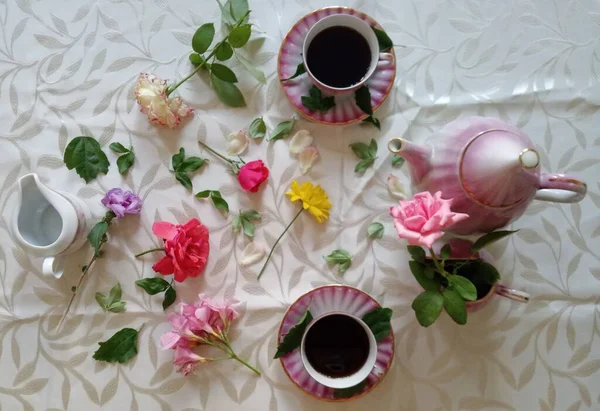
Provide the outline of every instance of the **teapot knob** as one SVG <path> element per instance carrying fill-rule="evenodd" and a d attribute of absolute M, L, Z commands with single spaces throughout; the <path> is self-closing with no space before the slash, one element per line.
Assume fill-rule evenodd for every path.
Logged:
<path fill-rule="evenodd" d="M 527 148 L 520 153 L 519 159 L 521 166 L 528 169 L 538 167 L 540 160 L 538 152 L 535 149 Z"/>

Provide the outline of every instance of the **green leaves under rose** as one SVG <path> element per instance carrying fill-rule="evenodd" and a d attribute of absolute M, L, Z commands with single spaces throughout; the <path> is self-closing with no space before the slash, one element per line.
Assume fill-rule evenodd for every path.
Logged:
<path fill-rule="evenodd" d="M 139 287 L 143 289 L 149 295 L 155 295 L 161 292 L 165 292 L 163 301 L 162 306 L 165 311 L 176 299 L 176 292 L 172 284 L 168 282 L 162 278 L 157 277 L 155 278 L 146 278 L 136 281 L 135 284 Z"/>

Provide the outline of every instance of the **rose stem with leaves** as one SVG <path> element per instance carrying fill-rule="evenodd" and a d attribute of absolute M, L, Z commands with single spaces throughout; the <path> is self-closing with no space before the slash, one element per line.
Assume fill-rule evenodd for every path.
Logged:
<path fill-rule="evenodd" d="M 207 64 L 208 60 L 215 56 L 216 53 L 220 46 L 228 40 L 230 35 L 233 30 L 241 25 L 250 13 L 249 9 L 244 14 L 236 23 L 232 28 L 229 34 L 221 41 L 213 47 L 213 49 L 206 59 L 203 59 L 193 71 L 187 76 L 178 82 L 168 87 L 166 93 L 168 97 L 173 91 L 174 91 L 182 84 L 189 79 L 195 74 L 203 67 Z"/>
<path fill-rule="evenodd" d="M 286 227 L 279 237 L 277 238 L 270 251 L 264 264 L 259 273 L 257 277 L 257 280 L 259 280 L 263 273 L 276 247 L 281 239 L 291 226 L 304 210 L 302 207 L 292 220 Z"/>
<path fill-rule="evenodd" d="M 105 232 L 100 238 L 97 243 L 97 247 L 95 247 L 93 256 L 83 270 L 78 282 L 76 286 L 72 290 L 72 295 L 66 308 L 66 309 L 57 326 L 57 329 L 59 329 L 63 323 L 72 305 L 77 294 L 84 279 L 91 267 L 97 259 L 97 258 L 101 256 L 100 249 L 103 244 L 107 242 L 107 238 Z M 104 223 L 108 224 L 106 230 L 107 230 L 111 223 L 111 222 L 116 216 L 112 211 L 108 211 L 105 216 L 98 224 Z M 90 234 L 94 233 L 92 231 Z M 89 234 L 88 237 L 89 240 Z"/>

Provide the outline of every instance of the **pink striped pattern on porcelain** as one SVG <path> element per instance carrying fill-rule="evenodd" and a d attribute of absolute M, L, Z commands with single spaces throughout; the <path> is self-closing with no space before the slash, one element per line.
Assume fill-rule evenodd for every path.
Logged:
<path fill-rule="evenodd" d="M 279 331 L 278 337 L 280 341 L 298 321 L 305 311 L 310 308 L 311 314 L 315 318 L 327 313 L 336 312 L 348 313 L 360 318 L 380 305 L 371 297 L 362 291 L 352 287 L 341 285 L 327 285 L 315 289 L 302 296 L 291 305 L 283 319 Z M 336 401 L 334 397 L 334 390 L 319 383 L 310 376 L 304 367 L 301 359 L 300 350 L 296 350 L 280 359 L 285 371 L 293 383 L 309 394 L 323 400 Z M 393 333 L 378 344 L 378 349 L 376 365 L 368 378 L 368 382 L 363 393 L 356 394 L 358 396 L 373 389 L 383 378 L 391 365 L 394 354 L 394 340 Z"/>
<path fill-rule="evenodd" d="M 356 105 L 353 94 L 335 96 L 336 106 L 325 113 L 314 112 L 305 107 L 301 101 L 301 97 L 307 95 L 312 83 L 308 75 L 304 74 L 295 79 L 282 82 L 283 92 L 298 112 L 308 119 L 321 123 L 335 125 L 351 124 L 362 120 L 368 116 Z M 377 22 L 365 14 L 351 8 L 343 7 L 327 7 L 307 14 L 294 25 L 283 41 L 279 52 L 278 73 L 280 80 L 291 77 L 295 72 L 298 64 L 302 63 L 302 51 L 304 39 L 312 26 L 322 18 L 335 14 L 344 14 L 355 15 L 375 27 L 381 28 Z M 371 93 L 371 104 L 375 111 L 388 96 L 394 81 L 396 72 L 395 58 L 392 65 L 379 62 L 376 70 L 367 84 Z"/>

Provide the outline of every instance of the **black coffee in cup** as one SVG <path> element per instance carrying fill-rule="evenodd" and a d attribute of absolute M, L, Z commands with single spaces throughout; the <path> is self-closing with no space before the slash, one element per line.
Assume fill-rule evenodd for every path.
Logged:
<path fill-rule="evenodd" d="M 338 378 L 350 376 L 359 371 L 365 364 L 369 355 L 370 343 L 367 333 L 361 324 L 347 315 L 333 314 L 317 320 L 307 332 L 305 339 L 305 351 L 307 360 L 316 371 L 331 378 Z"/>
<path fill-rule="evenodd" d="M 344 26 L 334 26 L 323 30 L 314 37 L 308 47 L 306 59 L 308 68 L 315 78 L 325 85 L 336 88 L 346 88 L 358 83 L 362 80 L 369 70 L 372 56 L 368 41 L 357 31 L 352 28 Z"/>

